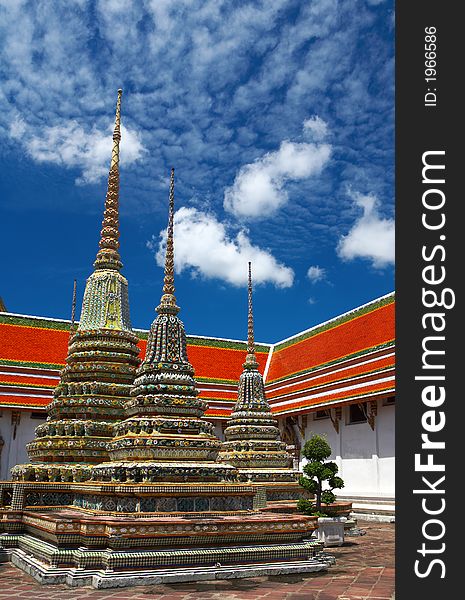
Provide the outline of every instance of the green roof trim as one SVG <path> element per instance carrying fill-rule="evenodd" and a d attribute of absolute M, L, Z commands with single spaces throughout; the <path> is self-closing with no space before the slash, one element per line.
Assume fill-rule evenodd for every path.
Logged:
<path fill-rule="evenodd" d="M 14 367 L 15 366 L 19 366 L 31 368 L 37 368 L 44 369 L 57 370 L 61 371 L 64 367 L 64 363 L 62 364 L 44 363 L 24 361 L 18 360 L 0 359 L 0 365 L 10 366 Z"/>
<path fill-rule="evenodd" d="M 192 337 L 188 335 L 187 338 L 187 344 L 193 346 L 213 347 L 223 349 L 228 349 L 239 350 L 245 352 L 247 351 L 247 341 L 242 342 L 238 341 L 220 339 L 204 338 Z M 256 353 L 268 353 L 271 346 L 259 345 L 255 344 L 255 349 Z"/>
<path fill-rule="evenodd" d="M 188 346 L 196 346 L 211 347 L 223 349 L 229 349 L 238 350 L 246 352 L 247 350 L 247 340 L 241 341 L 229 340 L 221 338 L 206 338 L 187 335 L 186 337 Z M 255 349 L 257 353 L 268 353 L 272 345 L 256 344 Z M 134 333 L 142 340 L 147 340 L 149 331 L 144 330 L 134 329 Z"/>
<path fill-rule="evenodd" d="M 223 384 L 231 385 L 237 387 L 237 386 L 239 379 L 239 375 L 237 379 L 224 379 L 207 377 L 203 377 L 195 376 L 195 380 L 202 383 Z"/>
<path fill-rule="evenodd" d="M 32 327 L 70 332 L 72 322 L 64 320 L 55 320 L 37 317 L 7 314 L 0 314 L 0 323 L 26 327 Z M 238 350 L 246 352 L 247 346 L 247 342 L 222 339 L 195 337 L 187 335 L 187 344 L 193 346 L 199 346 Z M 146 341 L 149 332 L 145 330 L 133 329 L 138 338 Z M 268 353 L 271 346 L 259 344 L 256 347 L 256 352 L 261 353 Z"/>
<path fill-rule="evenodd" d="M 16 315 L 0 314 L 0 323 L 10 325 L 41 328 L 46 329 L 51 329 L 65 331 L 70 331 L 71 326 L 71 322 L 67 321 L 54 320 Z"/>
<path fill-rule="evenodd" d="M 0 385 L 6 387 L 12 387 L 24 389 L 27 388 L 38 388 L 43 389 L 52 390 L 57 386 L 52 384 L 37 384 L 28 382 L 22 383 L 2 381 L 0 377 Z"/>
<path fill-rule="evenodd" d="M 208 397 L 203 398 L 207 403 L 210 407 L 206 409 L 208 410 L 210 409 L 213 410 L 222 410 L 229 407 L 223 407 L 214 409 L 211 409 L 210 404 L 210 403 L 214 402 L 218 402 L 223 404 L 227 404 L 233 406 L 236 404 L 237 399 L 228 399 L 212 397 Z M 199 397 L 202 398 L 202 394 L 200 392 Z"/>

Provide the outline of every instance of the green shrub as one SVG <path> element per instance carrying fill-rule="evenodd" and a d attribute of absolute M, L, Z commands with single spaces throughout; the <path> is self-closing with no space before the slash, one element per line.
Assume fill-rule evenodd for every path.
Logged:
<path fill-rule="evenodd" d="M 326 460 L 331 454 L 331 448 L 324 437 L 317 435 L 313 435 L 305 444 L 302 452 L 304 456 L 308 461 L 303 470 L 304 475 L 299 478 L 299 483 L 302 487 L 315 496 L 315 501 L 300 499 L 297 504 L 298 510 L 307 514 L 318 514 L 318 516 L 324 516 L 321 510 L 321 502 L 329 504 L 335 501 L 334 489 L 339 489 L 345 486 L 342 479 L 337 476 L 338 470 L 336 463 Z M 322 484 L 326 484 L 324 490 Z"/>

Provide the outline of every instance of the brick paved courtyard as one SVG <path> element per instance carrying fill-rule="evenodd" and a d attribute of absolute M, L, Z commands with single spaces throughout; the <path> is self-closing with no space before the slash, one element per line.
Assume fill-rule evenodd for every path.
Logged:
<path fill-rule="evenodd" d="M 327 549 L 336 557 L 336 563 L 323 575 L 294 575 L 196 583 L 188 583 L 128 588 L 117 590 L 97 590 L 89 588 L 70 589 L 63 585 L 41 586 L 28 576 L 8 563 L 0 566 L 0 599 L 15 598 L 57 600 L 79 599 L 92 600 L 147 600 L 152 598 L 158 600 L 326 600 L 391 600 L 394 596 L 394 525 L 359 521 L 358 526 L 366 531 L 366 535 L 359 537 L 347 537 L 344 547 Z"/>

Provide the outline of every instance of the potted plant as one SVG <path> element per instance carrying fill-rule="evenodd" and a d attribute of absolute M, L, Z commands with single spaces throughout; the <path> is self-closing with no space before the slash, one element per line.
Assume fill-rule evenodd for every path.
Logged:
<path fill-rule="evenodd" d="M 338 467 L 335 462 L 327 461 L 331 454 L 331 448 L 326 439 L 319 435 L 314 435 L 305 443 L 302 453 L 308 461 L 303 468 L 303 474 L 299 479 L 300 485 L 306 490 L 314 495 L 314 499 L 310 500 L 302 498 L 297 503 L 298 510 L 307 514 L 318 516 L 318 538 L 327 546 L 340 546 L 344 541 L 344 524 L 347 520 L 346 516 L 341 516 L 341 512 L 348 514 L 352 506 L 343 507 L 334 502 L 336 497 L 332 490 L 344 487 L 344 481 L 337 475 Z"/>

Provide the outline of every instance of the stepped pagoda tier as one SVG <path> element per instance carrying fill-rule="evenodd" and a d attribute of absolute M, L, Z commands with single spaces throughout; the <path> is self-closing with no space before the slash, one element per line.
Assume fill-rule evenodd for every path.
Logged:
<path fill-rule="evenodd" d="M 249 261 L 248 284 L 248 343 L 246 359 L 240 376 L 238 388 L 238 398 L 225 430 L 225 440 L 219 455 L 219 459 L 236 467 L 243 478 L 256 483 L 266 484 L 268 500 L 282 500 L 302 496 L 302 491 L 297 482 L 300 473 L 292 468 L 293 457 L 286 449 L 286 444 L 281 441 L 277 420 L 273 415 L 265 394 L 263 378 L 258 369 L 258 364 L 255 354 L 251 264 Z"/>
<path fill-rule="evenodd" d="M 151 327 L 148 338 L 146 356 L 139 368 L 125 407 L 126 419 L 114 426 L 114 438 L 108 445 L 111 462 L 101 463 L 93 469 L 93 479 L 100 481 L 140 482 L 237 481 L 238 475 L 234 466 L 215 462 L 222 442 L 214 435 L 214 426 L 202 418 L 207 408 L 207 403 L 199 398 L 192 365 L 188 361 L 184 325 L 177 315 L 179 311 L 174 294 L 174 249 L 173 234 L 174 212 L 174 169 L 171 169 L 169 207 L 163 294 L 156 310 L 158 314 Z"/>
<path fill-rule="evenodd" d="M 139 361 L 138 337 L 132 332 L 129 311 L 127 279 L 120 273 L 122 266 L 119 253 L 119 161 L 121 98 L 122 91 L 118 90 L 112 152 L 99 248 L 94 265 L 94 271 L 86 282 L 80 321 L 77 330 L 72 326 L 66 365 L 61 374 L 60 382 L 54 392 L 54 399 L 49 406 L 47 421 L 37 427 L 35 440 L 28 444 L 27 450 L 32 464 L 18 465 L 12 469 L 12 479 L 31 481 L 84 481 L 90 478 L 92 465 L 108 459 L 107 443 L 112 438 L 112 425 L 123 417 L 123 407 L 129 395 Z"/>

